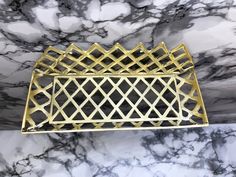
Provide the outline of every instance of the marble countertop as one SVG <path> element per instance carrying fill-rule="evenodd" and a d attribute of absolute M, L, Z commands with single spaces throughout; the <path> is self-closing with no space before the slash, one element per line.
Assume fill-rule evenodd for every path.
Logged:
<path fill-rule="evenodd" d="M 67 0 L 18 1 L 14 0 L 0 1 L 0 145 L 0 177 L 78 177 L 135 177 L 139 176 L 148 177 L 216 177 L 236 177 L 236 155 L 235 150 L 236 142 L 236 119 L 236 2 L 221 0 L 214 1 L 174 0 L 124 0 L 85 0 L 81 1 Z M 204 128 L 160 130 L 146 131 L 127 131 L 87 133 L 44 134 L 34 135 L 21 135 L 20 131 L 21 121 L 33 65 L 47 46 L 51 45 L 60 49 L 64 49 L 72 42 L 86 50 L 92 43 L 97 42 L 107 48 L 118 42 L 128 49 L 132 48 L 139 42 L 143 42 L 147 48 L 151 48 L 162 41 L 166 42 L 168 48 L 173 48 L 180 43 L 185 43 L 193 56 L 200 85 L 211 125 Z"/>
<path fill-rule="evenodd" d="M 97 0 L 79 1 L 67 0 L 69 1 L 58 1 L 51 0 L 47 1 L 25 1 L 21 3 L 17 1 L 0 1 L 0 62 L 0 129 L 20 129 L 24 106 L 33 64 L 48 45 L 54 46 L 60 49 L 64 49 L 72 42 L 85 49 L 87 49 L 92 43 L 97 42 L 108 48 L 112 46 L 114 43 L 119 42 L 128 49 L 132 48 L 139 42 L 143 42 L 147 48 L 151 48 L 160 42 L 165 41 L 170 49 L 176 46 L 180 43 L 185 43 L 193 56 L 196 67 L 197 75 L 199 79 L 210 123 L 215 123 L 236 122 L 236 94 L 235 90 L 236 86 L 236 37 L 235 33 L 236 23 L 236 5 L 234 1 L 227 1 L 223 0 L 213 1 L 201 1 L 175 0 L 165 1 L 155 0 L 133 1 L 101 1 Z"/>
<path fill-rule="evenodd" d="M 160 130 L 150 131 L 130 131 L 108 132 L 86 133 L 46 134 L 22 136 L 19 131 L 0 131 L 0 177 L 50 177 L 54 176 L 59 177 L 135 177 L 139 176 L 146 177 L 224 177 L 236 177 L 236 155 L 235 151 L 236 143 L 236 124 L 222 124 L 220 125 L 211 125 L 210 127 L 189 129 Z"/>

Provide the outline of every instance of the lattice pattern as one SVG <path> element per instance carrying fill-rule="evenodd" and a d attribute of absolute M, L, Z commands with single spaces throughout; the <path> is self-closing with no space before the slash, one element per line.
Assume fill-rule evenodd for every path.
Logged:
<path fill-rule="evenodd" d="M 137 45 L 133 50 L 126 50 L 119 44 L 117 44 L 107 51 L 99 45 L 95 44 L 85 51 L 72 44 L 64 51 L 49 47 L 37 61 L 33 72 L 22 125 L 22 132 L 25 133 L 73 131 L 92 131 L 107 130 L 140 129 L 171 128 L 181 127 L 202 126 L 209 125 L 197 80 L 192 59 L 185 46 L 181 45 L 170 51 L 169 52 L 163 43 L 148 51 L 142 44 Z"/>
<path fill-rule="evenodd" d="M 158 77 L 100 77 L 77 77 L 59 76 L 54 79 L 55 85 L 52 102 L 52 118 L 49 123 L 59 123 L 104 122 L 121 122 L 138 121 L 171 120 L 176 120 L 181 119 L 180 115 L 179 100 L 178 94 L 176 91 L 176 85 L 175 78 L 166 76 Z"/>
<path fill-rule="evenodd" d="M 177 58 L 173 58 L 168 51 L 163 42 L 151 50 L 147 50 L 142 44 L 137 45 L 134 49 L 130 50 L 124 49 L 120 44 L 116 44 L 113 48 L 107 51 L 98 44 L 94 44 L 86 51 L 84 51 L 73 44 L 69 46 L 65 52 L 49 47 L 41 58 L 37 62 L 35 67 L 37 71 L 41 72 L 45 74 L 88 74 L 90 73 L 95 74 L 103 74 L 108 73 L 115 74 L 128 73 L 132 74 L 143 73 L 153 74 L 162 73 L 172 73 L 184 71 L 184 69 L 188 69 L 188 67 L 193 65 L 191 60 L 187 59 L 187 53 L 183 52 Z"/>

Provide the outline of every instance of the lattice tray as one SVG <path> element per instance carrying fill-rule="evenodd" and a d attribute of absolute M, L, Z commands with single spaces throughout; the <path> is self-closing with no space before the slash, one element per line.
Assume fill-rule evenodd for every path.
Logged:
<path fill-rule="evenodd" d="M 208 125 L 208 121 L 204 105 L 194 69 L 194 65 L 191 57 L 186 47 L 182 44 L 169 52 L 164 43 L 162 42 L 151 50 L 147 50 L 142 43 L 139 44 L 131 50 L 127 50 L 118 43 L 109 50 L 105 50 L 103 47 L 96 43 L 86 51 L 72 44 L 64 51 L 49 47 L 36 62 L 33 71 L 22 124 L 22 133 L 63 132 L 84 131 L 120 130 L 131 129 L 152 129 L 169 128 L 192 127 L 204 126 Z"/>

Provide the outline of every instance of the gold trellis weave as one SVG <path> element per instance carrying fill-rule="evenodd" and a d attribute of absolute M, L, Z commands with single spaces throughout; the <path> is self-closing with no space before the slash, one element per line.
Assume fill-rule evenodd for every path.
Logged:
<path fill-rule="evenodd" d="M 190 127 L 204 126 L 208 125 L 208 121 L 204 105 L 194 69 L 194 65 L 191 57 L 186 47 L 182 44 L 169 52 L 163 42 L 150 50 L 146 49 L 142 43 L 139 44 L 131 50 L 127 50 L 118 43 L 113 46 L 110 50 L 106 50 L 97 43 L 93 44 L 87 51 L 83 50 L 72 43 L 64 52 L 50 46 L 36 62 L 32 75 L 22 125 L 22 133 L 57 132 L 82 131 L 116 130 L 135 129 L 152 129 L 167 128 Z"/>

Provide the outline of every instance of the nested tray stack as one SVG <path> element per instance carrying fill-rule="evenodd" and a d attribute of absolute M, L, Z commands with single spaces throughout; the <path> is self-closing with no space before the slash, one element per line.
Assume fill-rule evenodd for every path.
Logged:
<path fill-rule="evenodd" d="M 59 132 L 84 131 L 91 131 L 137 129 L 154 129 L 169 128 L 192 127 L 204 126 L 208 125 L 208 121 L 205 109 L 194 68 L 193 61 L 186 47 L 182 44 L 169 52 L 164 43 L 161 43 L 149 51 L 141 43 L 131 50 L 127 50 L 118 43 L 108 50 L 96 43 L 86 51 L 72 44 L 64 51 L 49 47 L 36 62 L 33 71 L 22 124 L 22 133 Z"/>

